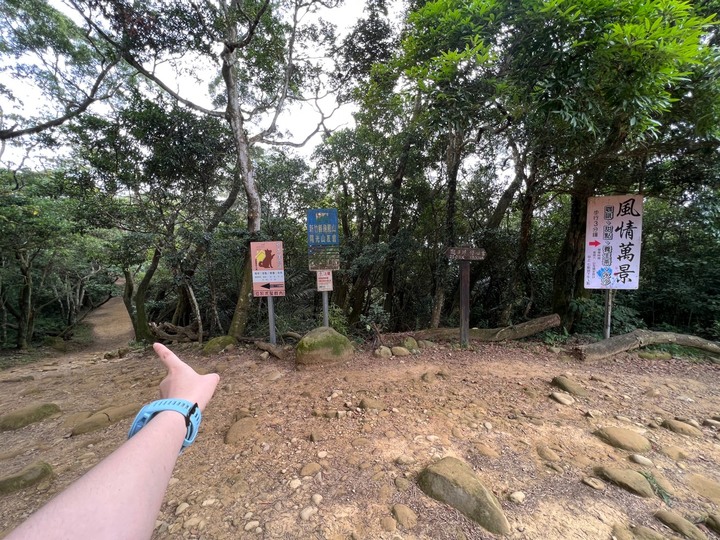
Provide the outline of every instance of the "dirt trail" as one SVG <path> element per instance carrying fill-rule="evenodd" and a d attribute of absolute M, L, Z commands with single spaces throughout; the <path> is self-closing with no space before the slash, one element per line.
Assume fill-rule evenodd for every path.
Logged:
<path fill-rule="evenodd" d="M 99 308 L 86 317 L 86 322 L 92 326 L 94 338 L 91 348 L 83 352 L 92 353 L 99 351 L 106 351 L 123 347 L 127 345 L 129 341 L 133 339 L 134 335 L 131 321 L 121 297 L 113 297 Z"/>

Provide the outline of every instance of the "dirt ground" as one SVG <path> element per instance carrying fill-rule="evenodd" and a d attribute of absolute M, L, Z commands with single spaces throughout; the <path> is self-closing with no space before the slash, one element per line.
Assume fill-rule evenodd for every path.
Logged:
<path fill-rule="evenodd" d="M 468 463 L 499 500 L 511 526 L 511 539 L 611 539 L 614 525 L 645 525 L 670 538 L 674 533 L 652 516 L 658 510 L 668 507 L 697 523 L 720 507 L 715 492 L 693 488 L 693 474 L 720 483 L 720 440 L 714 427 L 702 425 L 702 437 L 684 436 L 656 426 L 669 417 L 702 422 L 720 416 L 720 365 L 678 359 L 646 361 L 631 353 L 594 363 L 581 363 L 538 342 L 478 344 L 463 352 L 441 343 L 416 355 L 381 360 L 362 348 L 346 364 L 297 371 L 290 349 L 286 359 L 264 358 L 256 348 L 239 348 L 205 358 L 194 345 L 170 346 L 196 369 L 221 373 L 219 389 L 205 412 L 197 442 L 179 458 L 152 538 L 255 539 L 481 539 L 496 538 L 455 510 L 424 495 L 414 480 L 424 467 L 443 456 L 455 456 Z M 79 413 L 97 411 L 111 405 L 143 404 L 155 399 L 163 371 L 151 351 L 134 351 L 121 358 L 104 358 L 104 353 L 124 346 L 132 334 L 121 302 L 116 298 L 91 316 L 96 338 L 93 350 L 49 356 L 38 363 L 0 371 L 0 412 L 35 403 L 56 403 L 63 413 L 18 430 L 0 433 L 0 478 L 42 459 L 54 468 L 52 480 L 0 498 L 0 537 L 125 441 L 131 416 L 98 431 L 70 437 Z M 662 483 L 669 498 L 641 498 L 608 482 L 598 491 L 583 482 L 599 464 L 649 472 Z M 605 426 L 619 426 L 645 434 L 653 448 L 644 454 L 653 464 L 642 466 L 629 461 L 630 452 L 606 445 L 593 432 Z M 550 399 L 552 378 L 565 373 L 589 391 L 569 406 Z M 407 505 L 417 517 L 416 523 L 392 520 L 394 504 Z M 358 408 L 363 398 L 381 400 L 381 411 Z M 229 430 L 240 419 L 243 425 L 231 442 L 225 442 Z M 701 524 L 707 538 L 720 538 Z"/>

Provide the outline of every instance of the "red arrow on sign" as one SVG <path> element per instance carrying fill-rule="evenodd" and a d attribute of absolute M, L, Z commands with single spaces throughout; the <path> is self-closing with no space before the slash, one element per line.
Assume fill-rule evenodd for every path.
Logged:
<path fill-rule="evenodd" d="M 597 241 L 590 242 L 589 245 L 596 247 L 600 245 L 600 242 L 596 240 Z"/>

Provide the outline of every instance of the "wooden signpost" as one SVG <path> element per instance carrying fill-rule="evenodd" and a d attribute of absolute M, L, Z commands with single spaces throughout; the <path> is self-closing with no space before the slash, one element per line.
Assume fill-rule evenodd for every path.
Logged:
<path fill-rule="evenodd" d="M 469 281 L 470 283 L 470 261 L 476 261 L 483 260 L 486 256 L 486 251 L 482 248 L 460 247 L 452 247 L 447 249 L 446 254 L 449 259 L 459 261 L 460 269 L 460 308 L 461 312 L 460 331 L 460 342 L 462 347 L 468 347 L 470 300 Z"/>

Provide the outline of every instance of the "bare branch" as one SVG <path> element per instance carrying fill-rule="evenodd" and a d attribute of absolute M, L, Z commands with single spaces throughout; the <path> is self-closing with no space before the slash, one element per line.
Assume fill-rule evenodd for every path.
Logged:
<path fill-rule="evenodd" d="M 8 129 L 0 130 L 0 140 L 3 141 L 13 139 L 32 134 L 36 134 L 60 125 L 84 112 L 91 104 L 107 97 L 107 95 L 97 96 L 103 81 L 109 73 L 120 60 L 116 59 L 105 67 L 98 76 L 90 92 L 85 99 L 74 108 L 68 111 L 63 115 L 52 120 L 24 129 L 15 129 L 15 127 Z"/>

